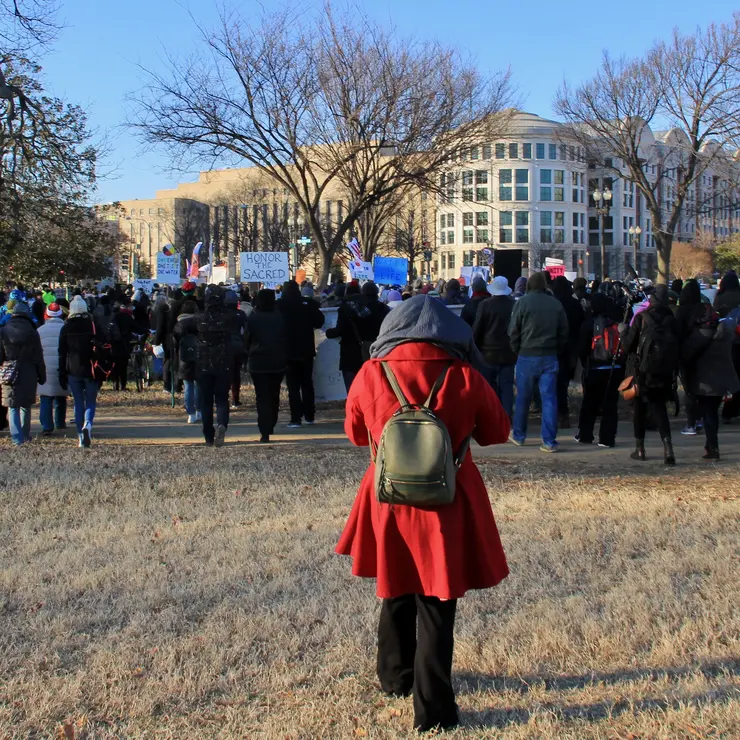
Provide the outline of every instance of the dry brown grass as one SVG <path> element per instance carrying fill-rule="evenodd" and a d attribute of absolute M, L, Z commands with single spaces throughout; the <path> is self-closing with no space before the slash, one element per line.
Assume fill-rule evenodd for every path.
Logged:
<path fill-rule="evenodd" d="M 171 738 L 400 738 L 411 736 L 411 703 L 379 695 L 374 675 L 374 637 L 378 606 L 372 582 L 351 578 L 349 561 L 331 554 L 366 461 L 366 452 L 348 449 L 228 447 L 216 450 L 105 445 L 89 452 L 38 443 L 19 450 L 0 449 L 0 737 Z M 511 465 L 489 461 L 482 464 L 513 573 L 499 588 L 469 596 L 460 605 L 454 672 L 464 725 L 453 738 L 739 738 L 738 468 L 726 465 L 711 472 L 669 471 L 661 478 L 607 477 L 567 459 L 547 460 Z"/>

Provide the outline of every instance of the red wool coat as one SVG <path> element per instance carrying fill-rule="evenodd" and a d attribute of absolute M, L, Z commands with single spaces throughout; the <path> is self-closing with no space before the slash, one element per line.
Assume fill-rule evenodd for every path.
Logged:
<path fill-rule="evenodd" d="M 370 464 L 362 481 L 349 518 L 336 549 L 336 553 L 353 556 L 353 575 L 377 579 L 377 595 L 383 599 L 408 594 L 421 594 L 446 599 L 462 597 L 467 590 L 492 587 L 508 575 L 508 568 L 485 485 L 469 451 L 458 473 L 455 501 L 450 505 L 429 509 L 378 503 L 374 489 L 374 465 Z M 455 360 L 432 407 L 448 428 L 454 449 L 458 449 L 469 434 L 480 445 L 505 443 L 509 433 L 509 420 L 490 386 L 483 377 L 466 362 Z M 345 431 L 356 446 L 369 446 L 368 429 L 374 441 L 379 441 L 385 423 L 400 406 L 376 359 L 365 363 L 353 382 L 347 401 Z M 427 396 L 450 356 L 440 348 L 424 343 L 406 343 L 396 348 L 386 357 L 407 399 L 420 404 Z"/>

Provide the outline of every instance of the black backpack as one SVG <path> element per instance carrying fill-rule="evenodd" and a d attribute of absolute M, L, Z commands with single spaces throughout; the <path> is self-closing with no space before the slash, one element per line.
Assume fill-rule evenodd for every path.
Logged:
<path fill-rule="evenodd" d="M 197 361 L 198 353 L 198 339 L 195 333 L 190 332 L 183 335 L 180 340 L 179 347 L 179 358 L 182 363 L 194 363 Z"/>
<path fill-rule="evenodd" d="M 619 333 L 617 325 L 611 320 L 603 316 L 594 317 L 594 326 L 592 339 L 590 360 L 593 367 L 610 365 L 621 356 L 621 345 Z"/>
<path fill-rule="evenodd" d="M 643 324 L 638 347 L 638 371 L 644 378 L 647 386 L 661 386 L 677 372 L 679 361 L 679 341 L 674 329 L 674 320 L 672 314 L 664 316 L 656 316 L 650 310 L 643 312 Z"/>
<path fill-rule="evenodd" d="M 120 328 L 116 319 L 115 318 L 109 322 L 106 329 L 106 332 L 108 340 L 111 344 L 118 344 L 123 341 L 123 337 Z"/>

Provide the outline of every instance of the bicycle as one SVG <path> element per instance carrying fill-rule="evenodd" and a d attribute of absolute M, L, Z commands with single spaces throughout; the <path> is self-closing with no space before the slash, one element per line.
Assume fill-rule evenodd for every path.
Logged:
<path fill-rule="evenodd" d="M 129 363 L 132 371 L 137 392 L 143 392 L 144 384 L 148 387 L 151 385 L 151 369 L 147 349 L 147 335 L 139 335 L 133 334 L 131 343 L 132 347 Z"/>

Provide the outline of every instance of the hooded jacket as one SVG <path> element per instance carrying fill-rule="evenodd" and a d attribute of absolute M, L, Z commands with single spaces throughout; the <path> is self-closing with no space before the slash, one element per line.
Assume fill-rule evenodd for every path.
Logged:
<path fill-rule="evenodd" d="M 9 408 L 28 408 L 36 401 L 37 384 L 46 383 L 46 372 L 40 339 L 29 312 L 20 314 L 13 314 L 6 324 L 0 330 L 0 364 L 11 361 L 17 361 L 17 374 L 16 381 L 12 386 L 4 385 L 2 390 L 3 404 Z"/>
<path fill-rule="evenodd" d="M 363 365 L 362 349 L 362 342 L 373 342 L 377 339 L 384 319 L 390 311 L 387 305 L 383 304 L 379 300 L 358 295 L 350 295 L 343 300 L 338 309 L 336 326 L 326 330 L 327 339 L 340 339 L 340 359 L 339 370 L 347 372 L 357 372 Z"/>
<path fill-rule="evenodd" d="M 521 356 L 560 356 L 568 346 L 569 338 L 569 329 L 567 317 L 562 305 L 556 298 L 545 293 L 546 284 L 544 276 L 540 273 L 536 273 L 529 278 L 527 285 L 527 294 L 515 303 L 509 326 L 509 334 L 512 351 Z"/>
<path fill-rule="evenodd" d="M 506 365 L 515 364 L 517 357 L 511 347 L 508 330 L 515 302 L 511 296 L 493 296 L 483 301 L 477 313 L 473 327 L 473 337 L 485 360 L 490 365 Z"/>
<path fill-rule="evenodd" d="M 39 327 L 38 332 L 42 348 L 46 372 L 46 381 L 38 389 L 39 396 L 68 396 L 68 391 L 62 388 L 59 382 L 59 338 L 65 322 L 61 318 L 53 317 L 46 320 L 43 326 Z"/>
<path fill-rule="evenodd" d="M 59 345 L 59 380 L 62 388 L 67 388 L 67 377 L 93 378 L 92 364 L 95 335 L 97 331 L 89 314 L 72 314 L 60 332 Z"/>
<path fill-rule="evenodd" d="M 310 298 L 305 298 L 296 292 L 292 292 L 285 286 L 282 298 L 276 302 L 276 309 L 281 313 L 285 324 L 287 357 L 289 361 L 296 361 L 312 359 L 316 355 L 314 331 L 324 325 L 325 318 L 318 303 Z"/>

